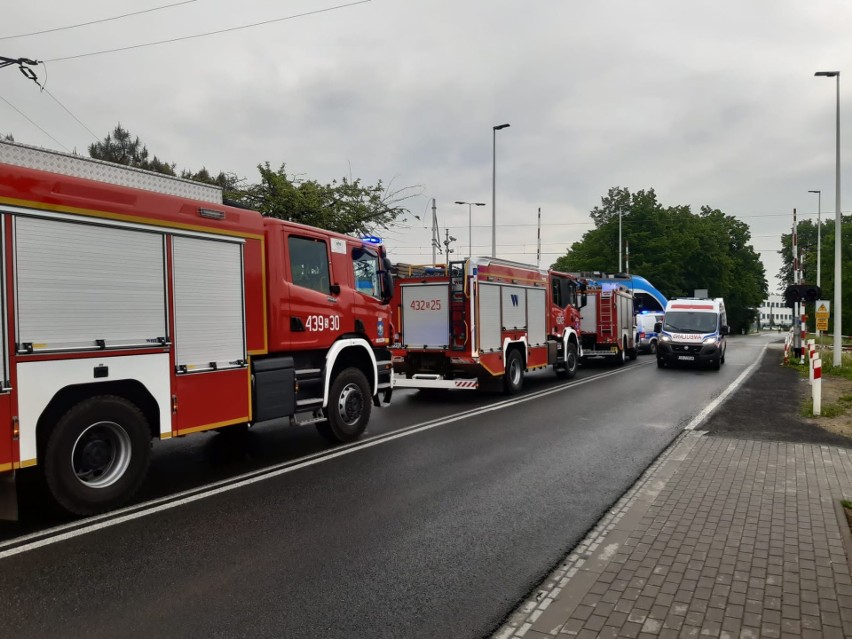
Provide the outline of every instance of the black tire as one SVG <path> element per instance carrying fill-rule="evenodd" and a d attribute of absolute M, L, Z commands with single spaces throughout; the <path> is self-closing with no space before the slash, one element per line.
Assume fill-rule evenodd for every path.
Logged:
<path fill-rule="evenodd" d="M 371 414 L 372 402 L 369 384 L 363 372 L 357 368 L 349 367 L 340 372 L 331 384 L 328 406 L 324 410 L 327 420 L 317 425 L 318 431 L 327 439 L 335 443 L 344 443 L 356 440 L 365 430 Z"/>
<path fill-rule="evenodd" d="M 579 362 L 578 359 L 577 346 L 573 343 L 568 343 L 565 348 L 565 363 L 564 367 L 555 369 L 556 374 L 559 379 L 572 379 L 576 374 Z"/>
<path fill-rule="evenodd" d="M 665 367 L 665 363 L 662 357 L 657 357 L 657 367 L 659 368 L 663 368 Z"/>
<path fill-rule="evenodd" d="M 725 351 L 723 350 L 720 360 L 720 364 L 722 364 L 722 366 L 725 362 Z"/>
<path fill-rule="evenodd" d="M 657 346 L 656 340 L 652 340 L 649 345 L 648 350 L 649 353 L 653 355 L 656 354 Z"/>
<path fill-rule="evenodd" d="M 721 356 L 718 358 L 714 358 L 711 362 L 711 368 L 716 371 L 720 370 L 721 366 Z"/>
<path fill-rule="evenodd" d="M 637 351 L 634 347 L 634 349 L 628 349 L 627 353 L 628 357 L 631 361 L 635 361 L 637 358 Z"/>
<path fill-rule="evenodd" d="M 511 395 L 516 394 L 522 389 L 523 384 L 524 366 L 521 354 L 517 349 L 512 349 L 507 354 L 504 374 L 503 385 L 505 394 Z"/>
<path fill-rule="evenodd" d="M 616 366 L 625 366 L 627 359 L 626 349 L 623 343 L 618 352 Z"/>
<path fill-rule="evenodd" d="M 109 395 L 101 395 L 84 400 L 67 411 L 49 435 L 45 448 L 44 473 L 51 495 L 64 510 L 77 515 L 92 515 L 112 509 L 128 501 L 143 482 L 149 465 L 151 448 L 151 431 L 145 416 L 136 405 L 120 397 Z"/>

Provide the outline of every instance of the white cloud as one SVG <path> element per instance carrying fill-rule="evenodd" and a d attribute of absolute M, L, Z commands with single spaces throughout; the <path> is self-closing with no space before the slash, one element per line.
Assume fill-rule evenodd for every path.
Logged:
<path fill-rule="evenodd" d="M 100 138 L 119 121 L 142 139 L 151 152 L 184 168 L 232 171 L 253 178 L 258 162 L 286 163 L 289 170 L 325 181 L 348 174 L 368 180 L 423 185 L 423 195 L 411 201 L 412 212 L 428 219 L 431 197 L 437 198 L 439 223 L 459 239 L 457 255 L 467 253 L 468 207 L 452 204 L 458 199 L 488 202 L 473 212 L 474 252 L 490 254 L 492 125 L 509 122 L 512 127 L 497 133 L 497 210 L 499 254 L 513 260 L 535 261 L 537 208 L 542 207 L 543 262 L 548 264 L 591 227 L 588 212 L 612 186 L 656 190 L 662 204 L 711 205 L 748 222 L 774 287 L 780 234 L 788 231 L 794 206 L 801 215 L 816 213 L 816 198 L 806 191 L 821 188 L 824 213 L 834 210 L 834 83 L 813 76 L 814 70 L 842 69 L 852 52 L 848 31 L 852 7 L 838 0 L 776 0 L 696 2 L 611 0 L 591 3 L 562 0 L 374 0 L 356 6 L 213 36 L 48 64 L 47 87 Z M 334 6 L 317 0 L 227 2 L 206 0 L 105 24 L 0 42 L 0 55 L 51 59 L 223 29 Z M 45 0 L 6 7 L 1 36 L 70 24 L 145 9 L 130 0 L 111 2 Z M 67 148 L 83 149 L 94 140 L 82 126 L 10 66 L 2 70 L 2 95 Z M 388 235 L 389 248 L 402 261 L 430 260 L 430 230 L 415 222 Z M 24 143 L 62 148 L 1 101 L 0 128 Z M 843 97 L 841 119 L 848 121 L 848 101 Z"/>

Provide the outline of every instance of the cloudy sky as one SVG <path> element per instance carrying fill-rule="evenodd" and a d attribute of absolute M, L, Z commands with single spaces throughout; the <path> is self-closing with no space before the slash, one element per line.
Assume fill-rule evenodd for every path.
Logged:
<path fill-rule="evenodd" d="M 493 125 L 511 124 L 496 134 L 497 255 L 535 264 L 537 246 L 537 210 L 541 208 L 542 264 L 549 264 L 592 227 L 589 212 L 611 186 L 655 190 L 663 205 L 709 205 L 748 222 L 772 290 L 777 284 L 779 237 L 790 229 L 794 207 L 801 218 L 816 217 L 819 189 L 824 220 L 835 216 L 835 79 L 813 77 L 816 70 L 846 70 L 852 57 L 852 3 L 841 0 L 645 0 L 337 0 L 111 0 L 34 0 L 4 7 L 0 36 L 0 56 L 44 60 L 35 70 L 47 94 L 12 66 L 0 69 L 0 134 L 11 133 L 18 142 L 62 150 L 84 150 L 120 122 L 147 145 L 150 152 L 183 168 L 233 172 L 254 181 L 258 162 L 285 163 L 291 172 L 325 182 L 345 175 L 416 189 L 407 223 L 383 234 L 394 261 L 431 262 L 431 201 L 435 198 L 442 241 L 448 229 L 457 255 L 468 254 L 468 208 L 455 200 L 485 202 L 471 213 L 473 254 L 491 254 Z M 849 122 L 850 100 L 841 83 L 841 122 Z M 852 160 L 848 135 L 841 138 L 843 157 Z M 845 180 L 840 202 L 850 202 L 850 179 Z"/>

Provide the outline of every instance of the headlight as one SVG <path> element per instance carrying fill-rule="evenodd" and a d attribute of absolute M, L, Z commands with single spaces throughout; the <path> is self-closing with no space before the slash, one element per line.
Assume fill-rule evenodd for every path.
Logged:
<path fill-rule="evenodd" d="M 712 336 L 705 338 L 703 341 L 704 344 L 714 344 L 718 342 L 718 336 Z"/>
<path fill-rule="evenodd" d="M 661 335 L 660 338 L 661 341 L 665 342 L 669 342 L 671 341 L 671 337 L 668 335 Z"/>

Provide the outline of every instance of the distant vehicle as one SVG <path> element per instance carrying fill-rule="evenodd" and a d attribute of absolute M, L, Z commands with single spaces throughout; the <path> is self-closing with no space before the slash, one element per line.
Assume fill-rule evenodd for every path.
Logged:
<path fill-rule="evenodd" d="M 638 353 L 645 353 L 656 354 L 658 339 L 658 333 L 655 329 L 655 325 L 663 321 L 664 317 L 664 313 L 645 313 L 636 314 L 636 345 Z"/>
<path fill-rule="evenodd" d="M 670 300 L 667 304 L 663 322 L 656 324 L 659 334 L 657 349 L 657 365 L 661 368 L 671 363 L 708 364 L 717 371 L 725 361 L 726 337 L 729 331 L 723 298 L 709 299 L 682 298 Z"/>

